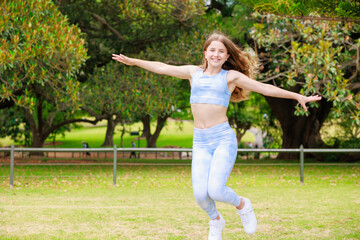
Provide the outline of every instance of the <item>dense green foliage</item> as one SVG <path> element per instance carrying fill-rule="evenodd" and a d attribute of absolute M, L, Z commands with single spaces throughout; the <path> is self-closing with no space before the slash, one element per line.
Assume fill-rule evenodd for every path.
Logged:
<path fill-rule="evenodd" d="M 285 15 L 288 17 L 297 17 L 301 18 L 312 17 L 313 19 L 320 18 L 326 18 L 330 20 L 355 21 L 360 22 L 360 5 L 359 1 L 355 0 L 274 0 L 237 0 L 240 2 L 250 6 L 254 8 L 254 10 L 275 14 L 281 15 Z"/>
<path fill-rule="evenodd" d="M 11 107 L 13 108 L 5 109 L 0 109 L 0 137 L 3 138 L 8 136 L 15 141 L 21 143 L 22 145 L 31 146 L 31 131 L 28 124 L 23 124 L 27 122 L 23 112 L 22 110 L 17 107 Z"/>
<path fill-rule="evenodd" d="M 191 31 L 194 26 L 194 19 L 204 14 L 204 6 L 203 1 L 192 1 L 188 0 L 176 1 L 168 1 L 158 0 L 152 1 L 142 0 L 138 1 L 130 0 L 100 1 L 74 0 L 64 1 L 55 0 L 63 14 L 67 15 L 71 23 L 77 24 L 82 31 L 84 32 L 90 58 L 87 62 L 84 70 L 86 74 L 91 74 L 94 66 L 102 66 L 110 62 L 112 53 L 124 53 L 130 55 L 135 55 L 154 44 L 165 46 L 174 41 L 183 35 Z"/>
<path fill-rule="evenodd" d="M 87 58 L 84 42 L 79 28 L 69 24 L 67 18 L 63 16 L 54 4 L 50 1 L 45 0 L 33 1 L 3 1 L 1 5 L 2 17 L 0 21 L 1 46 L 0 59 L 0 103 L 8 106 L 17 105 L 4 115 L 8 116 L 7 122 L 25 123 L 25 142 L 36 147 L 41 147 L 47 137 L 53 132 L 60 129 L 64 125 L 71 122 L 65 120 L 72 118 L 73 113 L 79 106 L 78 90 L 80 85 L 75 76 Z M 10 134 L 14 139 L 18 139 L 18 135 Z M 29 142 L 26 138 L 32 138 Z M 19 112 L 16 117 L 15 111 Z"/>
<path fill-rule="evenodd" d="M 74 77 L 77 71 L 87 58 L 83 40 L 79 28 L 73 25 L 69 25 L 67 19 L 62 15 L 51 1 L 46 0 L 36 1 L 24 0 L 22 1 L 2 1 L 1 6 L 0 31 L 1 40 L 0 55 L 0 101 L 10 100 L 14 101 L 17 105 L 27 107 L 34 107 L 36 104 L 37 95 L 40 95 L 48 101 L 52 102 L 55 106 L 59 107 L 64 104 L 70 103 L 76 107 L 77 101 L 77 91 L 79 84 Z"/>
<path fill-rule="evenodd" d="M 360 44 L 360 39 L 357 34 L 360 30 L 360 25 L 355 25 L 350 23 L 302 21 L 276 17 L 274 15 L 258 16 L 260 20 L 252 29 L 251 34 L 255 41 L 260 52 L 260 57 L 265 67 L 260 76 L 260 80 L 270 81 L 272 80 L 282 87 L 289 89 L 300 88 L 299 92 L 306 95 L 318 94 L 322 96 L 333 103 L 333 117 L 338 118 L 342 116 L 346 111 L 351 113 L 352 124 L 360 125 L 360 113 L 359 96 L 356 91 L 352 91 L 352 84 L 359 81 L 359 73 L 354 68 L 359 64 L 354 61 L 359 52 Z M 298 105 L 296 114 L 305 113 Z M 310 105 L 316 106 L 317 102 Z"/>
<path fill-rule="evenodd" d="M 299 147 L 301 143 L 306 147 L 328 147 L 321 138 L 320 129 L 327 118 L 337 118 L 345 117 L 351 121 L 346 121 L 348 129 L 360 124 L 360 111 L 358 85 L 360 78 L 359 63 L 358 59 L 360 43 L 358 34 L 360 27 L 356 23 L 298 20 L 280 17 L 268 14 L 262 15 L 257 13 L 252 16 L 258 19 L 250 33 L 255 42 L 255 48 L 263 65 L 259 77 L 259 81 L 271 83 L 286 89 L 308 95 L 320 95 L 324 98 L 318 102 L 310 104 L 309 112 L 304 112 L 300 106 L 285 100 L 266 98 L 270 105 L 275 115 L 280 121 L 283 132 L 283 148 Z M 292 156 L 280 156 L 287 159 Z M 296 109 L 294 114 L 294 105 Z"/>
<path fill-rule="evenodd" d="M 113 128 L 118 122 L 139 121 L 143 123 L 143 134 L 146 138 L 150 147 L 156 146 L 156 140 L 167 118 L 175 111 L 177 116 L 188 116 L 188 111 L 183 109 L 189 106 L 185 98 L 188 94 L 189 87 L 181 82 L 175 82 L 170 77 L 159 76 L 137 69 L 117 67 L 110 62 L 112 53 L 121 53 L 135 57 L 144 58 L 150 60 L 158 60 L 174 64 L 199 63 L 194 56 L 200 56 L 198 51 L 200 44 L 204 39 L 203 35 L 199 34 L 204 27 L 204 6 L 202 1 L 106 1 L 93 2 L 83 1 L 57 1 L 63 13 L 68 15 L 71 22 L 78 24 L 86 36 L 86 40 L 91 58 L 87 61 L 84 73 L 80 75 L 82 81 L 91 81 L 87 88 L 91 91 L 83 91 L 83 98 L 87 99 L 85 108 L 91 115 L 105 118 L 109 120 L 108 128 Z M 113 132 L 109 129 L 104 145 L 111 145 Z M 151 130 L 150 122 L 157 121 L 156 131 Z M 118 95 L 109 102 L 109 93 Z M 97 89 L 92 93 L 91 88 L 94 83 Z M 119 88 L 110 93 L 111 86 Z M 112 120 L 109 115 L 116 115 Z M 112 83 L 104 83 L 108 80 Z"/>

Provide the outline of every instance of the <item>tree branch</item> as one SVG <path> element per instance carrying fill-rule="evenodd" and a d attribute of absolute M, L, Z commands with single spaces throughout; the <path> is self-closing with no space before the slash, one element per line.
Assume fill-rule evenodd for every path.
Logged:
<path fill-rule="evenodd" d="M 360 83 L 352 83 L 354 84 L 350 84 L 349 89 L 351 90 L 360 89 Z"/>
<path fill-rule="evenodd" d="M 26 119 L 29 123 L 31 129 L 33 133 L 37 132 L 37 128 L 36 123 L 34 119 L 32 114 L 31 113 L 29 109 L 25 108 L 25 117 Z"/>
<path fill-rule="evenodd" d="M 356 49 L 356 70 L 353 74 L 349 79 L 349 81 L 352 81 L 353 80 L 357 77 L 360 72 L 360 50 L 358 46 Z"/>
<path fill-rule="evenodd" d="M 356 61 L 354 60 L 352 61 L 351 61 L 341 64 L 341 65 L 340 69 L 343 70 L 349 67 L 357 66 L 356 65 Z"/>
<path fill-rule="evenodd" d="M 104 25 L 112 32 L 121 40 L 123 41 L 127 41 L 125 37 L 108 23 L 104 18 L 95 13 L 91 13 L 93 17 L 99 21 Z"/>
<path fill-rule="evenodd" d="M 53 120 L 57 112 L 56 110 L 55 112 L 51 112 L 48 116 L 46 122 L 45 120 L 44 129 L 45 130 L 50 128 L 52 123 L 53 123 Z"/>
<path fill-rule="evenodd" d="M 85 122 L 90 123 L 94 125 L 100 120 L 96 119 L 94 120 L 82 119 L 68 119 L 70 120 L 66 120 L 53 126 L 47 130 L 44 134 L 45 137 L 46 135 L 46 137 L 50 135 L 50 133 L 51 133 L 55 130 L 67 124 L 78 122 Z"/>
<path fill-rule="evenodd" d="M 280 73 L 271 77 L 261 80 L 258 81 L 263 83 L 265 82 L 268 82 L 277 78 L 281 76 L 285 76 L 286 74 L 290 72 L 290 70 L 288 70 L 288 71 Z"/>
<path fill-rule="evenodd" d="M 99 114 L 95 112 L 95 111 L 90 108 L 86 106 L 81 106 L 81 109 L 87 112 L 92 116 L 93 116 L 98 120 L 105 119 L 109 117 L 109 114 Z"/>

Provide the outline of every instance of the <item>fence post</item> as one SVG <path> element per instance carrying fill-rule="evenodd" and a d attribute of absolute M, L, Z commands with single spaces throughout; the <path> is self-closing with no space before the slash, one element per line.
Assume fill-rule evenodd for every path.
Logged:
<path fill-rule="evenodd" d="M 13 142 L 11 146 L 10 159 L 10 187 L 13 188 L 14 174 L 14 145 Z"/>
<path fill-rule="evenodd" d="M 113 153 L 114 154 L 113 159 L 113 187 L 116 187 L 116 179 L 117 163 L 117 147 L 115 143 Z"/>
<path fill-rule="evenodd" d="M 300 180 L 302 186 L 304 182 L 304 149 L 303 145 L 300 145 Z"/>

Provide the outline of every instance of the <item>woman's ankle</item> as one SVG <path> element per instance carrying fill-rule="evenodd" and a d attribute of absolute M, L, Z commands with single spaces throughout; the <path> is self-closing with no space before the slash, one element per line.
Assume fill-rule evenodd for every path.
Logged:
<path fill-rule="evenodd" d="M 245 202 L 243 198 L 241 198 L 241 200 L 240 205 L 236 207 L 239 211 L 240 210 L 244 208 L 245 204 Z"/>

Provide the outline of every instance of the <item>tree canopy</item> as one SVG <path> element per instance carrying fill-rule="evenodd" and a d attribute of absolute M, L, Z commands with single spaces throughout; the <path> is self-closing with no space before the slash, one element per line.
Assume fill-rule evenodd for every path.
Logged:
<path fill-rule="evenodd" d="M 201 44 L 204 39 L 204 35 L 200 34 L 206 25 L 204 13 L 205 7 L 203 1 L 163 1 L 159 0 L 151 1 L 98 1 L 94 2 L 84 1 L 71 1 L 56 1 L 64 14 L 68 15 L 72 22 L 77 24 L 86 35 L 86 40 L 91 58 L 87 61 L 84 70 L 85 76 L 81 81 L 95 81 L 93 85 L 87 85 L 88 91 L 84 92 L 83 98 L 88 99 L 86 106 L 87 110 L 92 109 L 91 114 L 96 115 L 106 113 L 108 122 L 108 130 L 114 127 L 114 123 L 123 121 L 126 116 L 125 112 L 130 113 L 136 113 L 136 118 L 132 117 L 132 121 L 142 121 L 144 126 L 143 133 L 147 140 L 147 144 L 152 147 L 156 145 L 156 140 L 168 117 L 173 113 L 189 105 L 188 99 L 184 100 L 184 96 L 188 96 L 187 91 L 181 91 L 186 87 L 181 82 L 175 82 L 169 77 L 155 75 L 136 68 L 126 67 L 117 67 L 110 63 L 112 53 L 123 53 L 129 56 L 166 62 L 173 64 L 200 64 L 199 57 L 201 57 Z M 110 144 L 113 131 L 108 131 L 106 139 L 110 139 L 106 145 Z M 157 121 L 156 129 L 152 132 L 150 121 Z M 112 98 L 108 95 L 118 93 L 116 97 Z M 94 95 L 99 89 L 100 93 L 95 97 Z M 127 107 L 124 113 L 124 105 Z M 118 88 L 111 92 L 114 87 Z M 102 105 L 106 102 L 106 106 Z"/>
<path fill-rule="evenodd" d="M 1 5 L 0 32 L 1 37 L 0 58 L 0 106 L 9 106 L 16 104 L 16 111 L 23 111 L 22 117 L 13 120 L 25 119 L 32 134 L 32 146 L 41 147 L 48 136 L 54 131 L 63 125 L 75 121 L 63 121 L 79 107 L 78 91 L 79 85 L 76 76 L 80 68 L 85 62 L 87 58 L 85 45 L 80 29 L 74 25 L 69 24 L 68 20 L 50 0 L 32 1 L 28 0 L 20 1 L 2 1 Z M 13 113 L 8 116 L 15 116 Z"/>
<path fill-rule="evenodd" d="M 74 76 L 87 58 L 86 51 L 80 30 L 75 26 L 69 24 L 67 18 L 63 16 L 54 4 L 48 0 L 35 1 L 27 0 L 22 1 L 2 1 L 1 5 L 0 32 L 1 39 L 0 56 L 0 102 L 9 101 L 14 101 L 17 105 L 27 107 L 35 107 L 35 102 L 36 94 L 42 95 L 43 97 L 59 106 L 65 103 L 77 104 L 77 97 L 76 95 L 79 85 Z"/>
<path fill-rule="evenodd" d="M 240 2 L 247 5 L 253 7 L 254 11 L 264 12 L 284 16 L 290 18 L 294 18 L 320 20 L 326 20 L 347 21 L 360 22 L 360 2 L 356 0 L 237 0 Z"/>
<path fill-rule="evenodd" d="M 129 55 L 137 54 L 155 43 L 170 42 L 178 37 L 185 31 L 189 31 L 193 25 L 193 19 L 204 14 L 204 5 L 202 0 L 195 1 L 189 0 L 177 1 L 149 0 L 124 0 L 102 1 L 74 0 L 60 1 L 62 0 L 55 0 L 63 14 L 68 16 L 71 23 L 77 24 L 85 35 L 89 58 L 84 69 L 86 75 L 91 73 L 95 66 L 102 66 L 110 62 L 112 53 L 125 53 Z M 86 76 L 84 76 L 84 81 L 86 81 Z"/>
<path fill-rule="evenodd" d="M 251 34 L 256 43 L 256 47 L 263 64 L 263 70 L 260 76 L 261 81 L 269 81 L 288 89 L 298 88 L 300 93 L 307 95 L 318 94 L 322 96 L 333 103 L 334 107 L 332 112 L 336 118 L 340 117 L 346 111 L 352 111 L 352 116 L 353 124 L 360 125 L 360 115 L 359 96 L 356 91 L 358 88 L 356 83 L 360 83 L 360 69 L 358 59 L 360 48 L 360 43 L 358 33 L 360 29 L 360 25 L 348 23 L 322 21 L 324 22 L 303 21 L 277 17 L 274 15 L 257 15 L 261 19 L 258 23 L 254 24 Z M 305 113 L 299 105 L 296 114 Z M 311 106 L 316 106 L 318 103 L 312 103 Z"/>
<path fill-rule="evenodd" d="M 256 50 L 262 63 L 262 70 L 258 81 L 266 82 L 297 92 L 307 95 L 319 94 L 324 97 L 321 101 L 310 104 L 309 113 L 304 112 L 296 102 L 283 99 L 271 98 L 266 98 L 275 115 L 279 119 L 283 132 L 283 148 L 299 147 L 301 143 L 305 147 L 326 147 L 320 136 L 320 130 L 325 120 L 329 117 L 340 119 L 346 115 L 356 125 L 360 125 L 360 98 L 358 84 L 360 80 L 360 71 L 358 58 L 360 49 L 359 32 L 360 25 L 349 22 L 335 22 L 291 19 L 268 14 L 255 14 L 258 20 L 250 33 L 255 42 Z M 283 156 L 288 159 L 291 155 Z M 295 105 L 297 109 L 294 113 Z M 307 117 L 302 116 L 305 113 Z"/>

